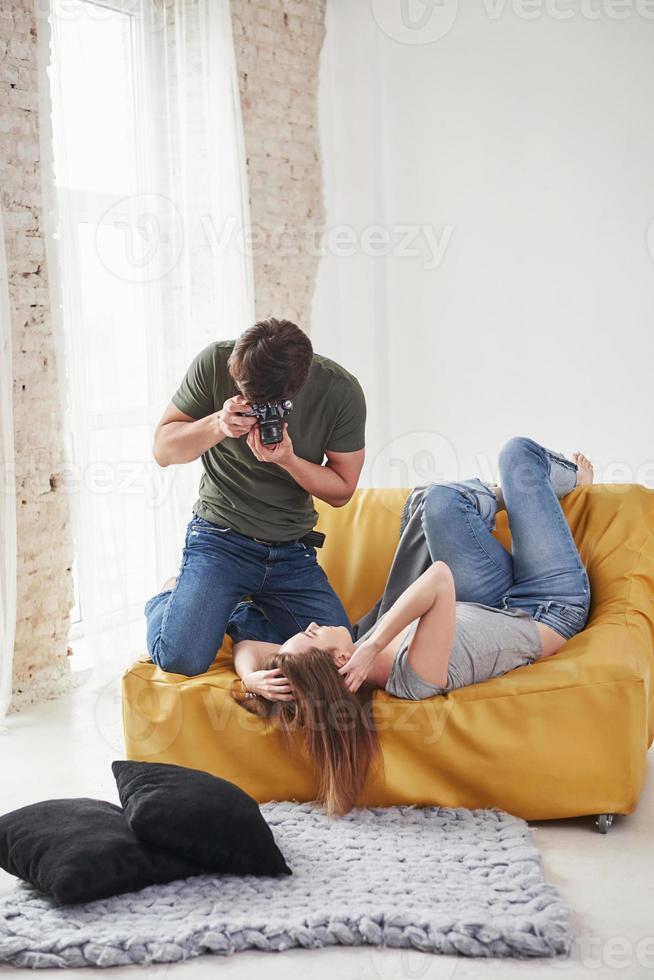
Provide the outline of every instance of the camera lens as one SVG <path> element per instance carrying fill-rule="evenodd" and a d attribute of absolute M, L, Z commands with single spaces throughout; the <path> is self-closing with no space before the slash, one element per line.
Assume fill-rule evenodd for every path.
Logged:
<path fill-rule="evenodd" d="M 283 437 L 282 430 L 279 417 L 272 419 L 268 419 L 260 423 L 260 428 L 261 440 L 264 445 L 269 445 L 281 442 Z"/>

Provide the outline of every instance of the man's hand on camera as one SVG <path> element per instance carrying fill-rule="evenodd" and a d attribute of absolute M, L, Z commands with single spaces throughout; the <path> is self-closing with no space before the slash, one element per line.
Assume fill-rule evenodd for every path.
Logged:
<path fill-rule="evenodd" d="M 257 460 L 266 463 L 275 463 L 284 467 L 295 458 L 292 442 L 288 433 L 288 424 L 283 422 L 283 437 L 281 442 L 269 445 L 263 445 L 258 425 L 252 428 L 247 437 L 247 444 Z"/>
<path fill-rule="evenodd" d="M 238 438 L 251 432 L 257 421 L 255 416 L 245 416 L 237 414 L 251 409 L 250 403 L 241 395 L 237 395 L 225 401 L 222 409 L 217 414 L 218 429 L 227 437 Z"/>

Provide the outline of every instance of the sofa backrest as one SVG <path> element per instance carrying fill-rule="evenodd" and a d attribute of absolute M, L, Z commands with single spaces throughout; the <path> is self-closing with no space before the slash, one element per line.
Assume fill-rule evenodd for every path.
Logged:
<path fill-rule="evenodd" d="M 334 508 L 323 502 L 314 500 L 319 516 L 317 529 L 326 534 L 325 546 L 317 552 L 319 560 L 335 590 L 343 602 L 351 621 L 355 622 L 372 607 L 382 593 L 398 541 L 401 513 L 410 489 L 358 489 L 348 504 L 341 508 Z"/>

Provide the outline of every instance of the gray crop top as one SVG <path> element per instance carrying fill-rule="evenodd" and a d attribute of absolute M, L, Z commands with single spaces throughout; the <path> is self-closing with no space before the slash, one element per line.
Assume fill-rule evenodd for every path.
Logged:
<path fill-rule="evenodd" d="M 505 610 L 476 603 L 456 602 L 456 622 L 447 675 L 447 684 L 441 688 L 424 681 L 408 663 L 408 646 L 417 626 L 417 621 L 410 626 L 395 657 L 385 688 L 390 694 L 403 699 L 419 700 L 486 680 L 535 661 L 542 652 L 542 644 L 535 622 L 527 612 L 519 609 Z M 355 642 L 355 647 L 359 646 L 373 633 L 377 623 Z"/>

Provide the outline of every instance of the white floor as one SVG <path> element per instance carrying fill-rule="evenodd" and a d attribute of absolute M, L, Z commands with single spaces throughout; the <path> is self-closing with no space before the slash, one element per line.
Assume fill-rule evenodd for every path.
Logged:
<path fill-rule="evenodd" d="M 268 980 L 302 978 L 352 980 L 441 980 L 495 977 L 500 980 L 540 978 L 556 971 L 564 978 L 654 977 L 654 753 L 650 754 L 650 779 L 636 814 L 618 819 L 607 836 L 596 834 L 589 819 L 533 825 L 533 834 L 543 856 L 546 878 L 557 885 L 572 910 L 576 941 L 572 959 L 563 961 L 479 961 L 392 950 L 339 948 L 315 951 L 293 950 L 281 954 L 243 953 L 225 959 L 206 955 L 183 964 L 111 969 L 111 977 L 137 974 L 150 980 L 184 980 L 185 976 L 210 977 L 249 978 L 260 972 Z M 2 812 L 42 799 L 66 796 L 92 796 L 118 802 L 110 765 L 113 759 L 123 757 L 120 710 L 121 665 L 114 664 L 108 673 L 89 677 L 84 686 L 56 700 L 29 707 L 7 719 L 7 733 L 0 736 L 0 770 L 2 782 Z M 0 895 L 13 890 L 15 880 L 0 870 Z M 76 980 L 99 975 L 99 970 L 73 970 Z M 37 975 L 61 977 L 61 970 L 44 970 Z M 17 975 L 13 967 L 0 967 L 0 973 Z"/>

